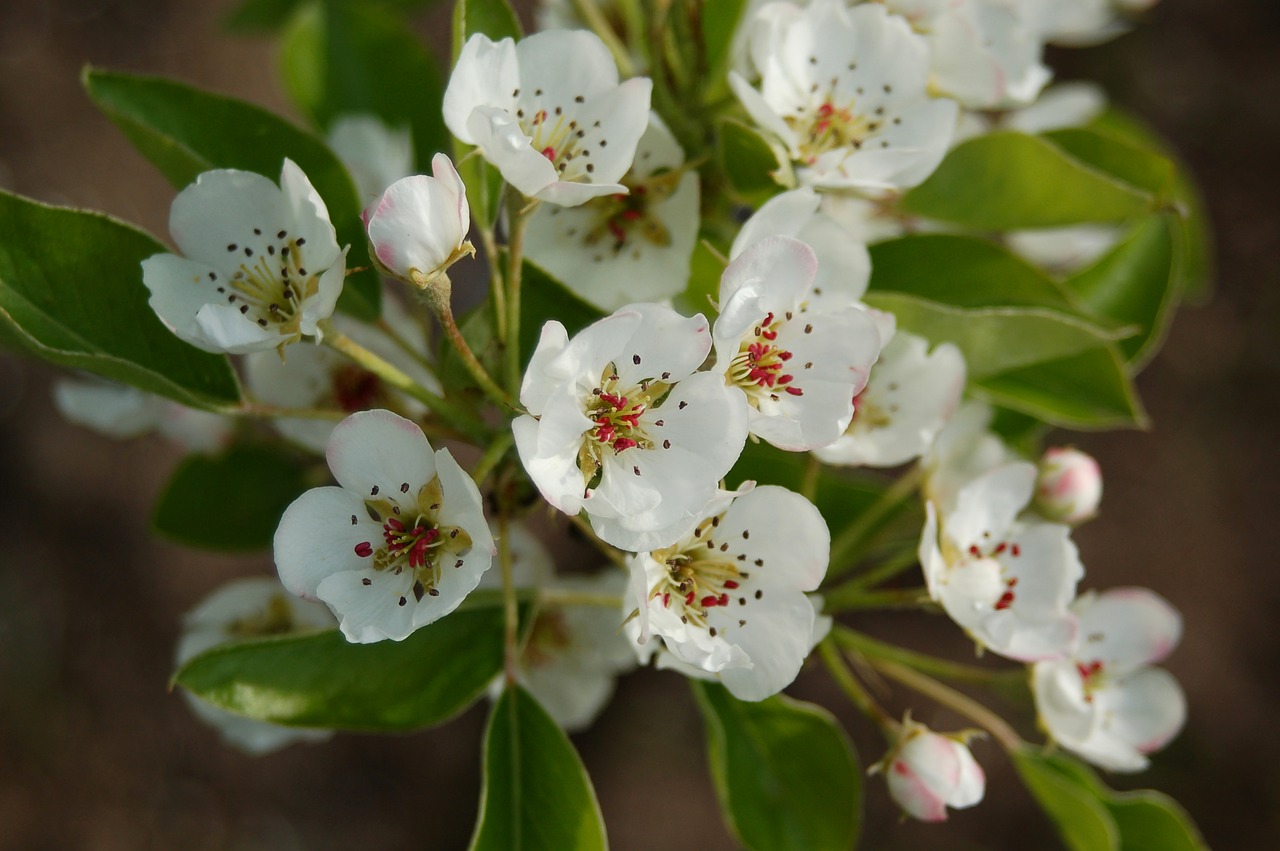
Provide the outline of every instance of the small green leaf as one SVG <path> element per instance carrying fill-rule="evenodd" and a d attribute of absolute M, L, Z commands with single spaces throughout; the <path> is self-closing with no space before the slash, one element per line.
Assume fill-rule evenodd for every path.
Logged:
<path fill-rule="evenodd" d="M 493 708 L 485 738 L 483 759 L 484 781 L 476 829 L 470 844 L 471 851 L 602 851 L 607 848 L 604 825 L 594 790 L 579 758 L 564 732 L 522 687 L 509 685 Z"/>
<path fill-rule="evenodd" d="M 996 404 L 1031 415 L 1048 423 L 1069 428 L 1086 429 L 1146 428 L 1148 421 L 1120 355 L 1114 346 L 1105 346 L 975 379 L 970 386 L 974 393 Z"/>
<path fill-rule="evenodd" d="M 455 64 L 464 44 L 474 35 L 481 34 L 496 42 L 508 37 L 518 41 L 524 33 L 518 17 L 507 0 L 456 0 L 452 20 L 453 59 Z"/>
<path fill-rule="evenodd" d="M 1173 163 L 1162 155 L 1088 128 L 1069 128 L 1046 133 L 1043 137 L 1077 160 L 1089 166 L 1148 193 L 1160 204 L 1169 204 L 1173 194 L 1175 171 Z"/>
<path fill-rule="evenodd" d="M 1073 851 L 1121 851 L 1119 831 L 1114 819 L 1100 800 L 1077 780 L 1065 775 L 1046 762 L 1045 758 L 1031 747 L 1010 754 L 1016 768 L 1026 786 L 1056 826 L 1066 846 Z"/>
<path fill-rule="evenodd" d="M 703 95 L 706 100 L 711 101 L 728 92 L 727 78 L 729 68 L 733 58 L 732 47 L 734 37 L 739 32 L 744 11 L 748 5 L 746 0 L 716 0 L 716 2 L 696 4 L 695 11 L 700 17 L 703 57 L 707 90 Z"/>
<path fill-rule="evenodd" d="M 219 168 L 234 168 L 258 173 L 278 182 L 283 161 L 288 156 L 302 169 L 325 202 L 340 243 L 350 245 L 347 267 L 369 266 L 367 242 L 360 216 L 361 208 L 350 178 L 337 158 L 320 139 L 261 108 L 248 103 L 201 90 L 176 81 L 85 68 L 83 83 L 92 100 L 177 189 L 191 184 L 201 172 Z M 370 322 L 379 317 L 380 287 L 376 273 L 371 270 L 347 276 L 339 307 Z"/>
<path fill-rule="evenodd" d="M 216 550 L 241 551 L 265 549 L 271 546 L 276 528 L 285 509 L 307 487 L 307 468 L 292 457 L 267 447 L 239 445 L 216 457 L 193 455 L 184 460 L 169 481 L 156 506 L 152 522 L 156 532 L 188 545 Z"/>
<path fill-rule="evenodd" d="M 281 55 L 285 85 L 292 98 L 320 127 L 328 127 L 343 114 L 371 113 L 393 128 L 407 128 L 411 131 L 418 170 L 426 171 L 434 154 L 447 149 L 450 140 L 443 123 L 441 109 L 443 86 L 436 62 L 400 17 L 370 4 L 349 4 L 340 0 L 327 0 L 306 5 L 293 19 L 282 40 Z M 413 96 L 408 98 L 395 81 L 413 84 Z"/>
<path fill-rule="evenodd" d="M 710 766 L 721 808 L 737 839 L 751 851 L 845 851 L 855 846 L 860 828 L 862 805 L 861 777 L 851 742 L 830 714 L 821 708 L 779 695 L 757 703 L 738 701 L 720 685 L 690 681 L 706 725 Z"/>
<path fill-rule="evenodd" d="M 522 274 L 520 341 L 523 363 L 527 363 L 537 345 L 544 323 L 553 319 L 564 325 L 570 337 L 605 315 L 599 308 L 587 302 L 539 267 L 529 262 L 525 262 Z"/>
<path fill-rule="evenodd" d="M 465 606 L 399 642 L 387 641 L 370 644 L 351 644 L 336 630 L 248 640 L 219 646 L 193 658 L 174 675 L 175 682 L 215 705 L 262 720 L 285 725 L 387 732 L 417 729 L 445 722 L 474 702 L 501 670 L 503 659 L 503 612 L 495 600 L 492 605 Z"/>
<path fill-rule="evenodd" d="M 872 306 L 895 314 L 899 328 L 919 335 L 934 343 L 951 342 L 962 351 L 971 378 L 982 378 L 1041 362 L 1074 355 L 1107 344 L 1125 335 L 1124 329 L 1109 330 L 1072 314 L 1048 308 L 1011 306 L 1007 307 L 961 308 L 914 296 L 893 292 L 871 291 L 865 301 Z"/>
<path fill-rule="evenodd" d="M 732 119 L 724 119 L 719 126 L 717 153 L 721 167 L 735 190 L 745 199 L 755 203 L 762 203 L 778 191 L 779 187 L 773 176 L 780 166 L 778 158 L 770 143 L 755 130 L 740 122 Z"/>
<path fill-rule="evenodd" d="M 1138 327 L 1139 333 L 1120 342 L 1120 348 L 1130 362 L 1143 362 L 1160 344 L 1173 313 L 1178 293 L 1175 271 L 1176 216 L 1162 213 L 1140 221 L 1130 229 L 1121 242 L 1091 266 L 1077 273 L 1066 282 L 1084 307 L 1105 318 Z"/>
<path fill-rule="evenodd" d="M 145 232 L 102 214 L 50 206 L 0 191 L 0 325 L 4 336 L 36 356 L 63 366 L 87 370 L 196 407 L 215 408 L 235 404 L 241 399 L 237 379 L 226 357 L 199 351 L 176 337 L 162 324 L 148 304 L 149 295 L 142 283 L 141 261 L 167 249 Z"/>
<path fill-rule="evenodd" d="M 1154 208 L 1153 196 L 1081 162 L 1043 138 L 1010 132 L 999 132 L 971 139 L 954 148 L 927 181 L 903 195 L 901 206 L 908 213 L 982 229 L 1003 230 L 1059 226 L 1083 223 L 1121 221 Z"/>

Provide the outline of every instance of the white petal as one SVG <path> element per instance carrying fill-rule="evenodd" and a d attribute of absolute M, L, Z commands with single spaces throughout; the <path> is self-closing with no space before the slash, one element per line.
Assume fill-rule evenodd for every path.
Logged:
<path fill-rule="evenodd" d="M 471 37 L 460 52 L 443 99 L 443 117 L 451 133 L 466 144 L 478 144 L 467 128 L 473 110 L 480 106 L 489 106 L 501 109 L 514 109 L 515 91 L 520 85 L 520 71 L 514 42 L 509 38 L 494 42 L 479 32 Z"/>
<path fill-rule="evenodd" d="M 326 454 L 332 474 L 343 487 L 363 497 L 375 495 L 379 492 L 394 493 L 404 484 L 408 484 L 410 492 L 415 493 L 437 473 L 430 445 L 416 423 L 385 410 L 357 412 L 335 426 Z"/>
<path fill-rule="evenodd" d="M 362 569 L 335 573 L 322 580 L 315 594 L 328 605 L 339 619 L 342 633 L 349 642 L 363 644 L 387 640 L 401 641 L 413 632 L 414 607 L 406 602 L 412 599 L 411 587 L 414 580 L 410 572 L 400 573 Z"/>
<path fill-rule="evenodd" d="M 368 517 L 363 501 L 358 495 L 342 488 L 324 487 L 306 491 L 285 510 L 274 537 L 274 558 L 282 583 L 289 592 L 308 599 L 316 599 L 317 587 L 333 573 L 362 570 L 367 562 L 355 553 L 355 547 L 362 542 L 376 542 L 382 535 L 382 527 Z"/>
<path fill-rule="evenodd" d="M 960 491 L 955 510 L 945 518 L 944 531 L 960 550 L 968 550 L 971 545 L 983 545 L 987 539 L 1000 539 L 1011 526 L 1015 518 L 1030 502 L 1037 472 L 1034 465 L 1020 462 L 1002 465 L 980 476 Z"/>
<path fill-rule="evenodd" d="M 533 197 L 556 182 L 558 178 L 556 169 L 548 159 L 532 147 L 532 141 L 509 112 L 495 107 L 477 106 L 467 121 L 468 134 L 483 152 L 486 159 L 498 168 L 505 180 L 526 196 Z"/>
<path fill-rule="evenodd" d="M 428 278 L 442 267 L 459 249 L 466 236 L 463 219 L 466 207 L 465 194 L 459 199 L 456 185 L 424 175 L 415 175 L 398 180 L 386 190 L 368 217 L 367 230 L 374 253 L 381 264 L 399 277 L 409 278 L 414 270 Z"/>
<path fill-rule="evenodd" d="M 1181 615 L 1162 597 L 1146 588 L 1113 588 L 1099 595 L 1083 595 L 1073 608 L 1080 618 L 1080 646 L 1075 655 L 1077 659 L 1088 662 L 1101 661 L 1109 672 L 1117 675 L 1163 660 L 1178 643 L 1182 631 Z"/>

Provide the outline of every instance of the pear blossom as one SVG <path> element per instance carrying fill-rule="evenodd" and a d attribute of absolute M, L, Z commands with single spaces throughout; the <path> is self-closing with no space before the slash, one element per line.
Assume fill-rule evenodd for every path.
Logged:
<path fill-rule="evenodd" d="M 883 772 L 891 796 L 908 816 L 924 821 L 934 822 L 947 820 L 947 807 L 958 809 L 974 806 L 982 800 L 985 792 L 985 774 L 966 745 L 970 734 L 942 735 L 907 717 L 895 745 L 882 761 L 872 767 L 872 772 Z"/>
<path fill-rule="evenodd" d="M 642 651 L 656 637 L 678 662 L 717 676 L 730 692 L 742 700 L 762 700 L 792 683 L 823 627 L 829 630 L 829 621 L 821 621 L 806 593 L 816 589 L 824 577 L 829 561 L 830 533 L 818 510 L 802 496 L 777 486 L 761 486 L 718 495 L 707 503 L 695 524 L 673 545 L 634 556 L 630 561 L 631 577 L 624 609 L 636 614 L 628 632 Z"/>
<path fill-rule="evenodd" d="M 1033 689 L 1040 720 L 1055 742 L 1100 767 L 1114 771 L 1139 771 L 1148 766 L 1147 754 L 1164 747 L 1185 723 L 1186 700 L 1175 678 L 1164 670 L 1150 666 L 1163 660 L 1178 643 L 1182 622 L 1176 610 L 1160 596 L 1145 588 L 1116 588 L 1101 593 L 1087 592 L 1072 607 L 1080 622 L 1079 637 L 1066 659 L 1037 662 L 1033 669 Z"/>
<path fill-rule="evenodd" d="M 1127 31 L 1126 17 L 1140 13 L 1155 5 L 1156 0 L 1020 0 L 1020 11 L 1029 28 L 1046 41 L 1063 46 L 1080 47 L 1099 44 Z"/>
<path fill-rule="evenodd" d="M 844 432 L 854 414 L 853 399 L 863 388 L 882 343 L 876 321 L 856 306 L 811 310 L 809 300 L 818 267 L 811 247 L 790 237 L 775 236 L 753 244 L 726 268 L 721 280 L 719 300 L 722 311 L 713 328 L 716 356 L 715 371 L 744 395 L 750 407 L 750 432 L 785 450 L 801 451 L 832 443 Z"/>
<path fill-rule="evenodd" d="M 1050 447 L 1041 457 L 1036 487 L 1034 507 L 1039 514 L 1052 521 L 1074 526 L 1095 516 L 1102 496 L 1102 477 L 1098 463 L 1092 456 L 1072 447 Z"/>
<path fill-rule="evenodd" d="M 526 196 L 573 207 L 595 197 L 627 192 L 620 180 L 632 163 L 638 142 L 648 123 L 651 80 L 636 77 L 621 83 L 611 54 L 598 37 L 587 31 L 556 30 L 533 34 L 516 44 L 509 38 L 495 43 L 483 34 L 473 35 L 462 48 L 444 96 L 443 109 L 445 124 L 464 143 L 476 145 L 509 183 Z"/>
<path fill-rule="evenodd" d="M 326 603 L 339 619 L 343 635 L 353 643 L 369 643 L 385 639 L 399 640 L 453 611 L 476 586 L 493 559 L 494 548 L 477 487 L 445 448 L 434 452 L 416 424 L 387 410 L 354 413 L 336 426 L 328 444 L 327 460 L 339 486 L 315 488 L 301 495 L 285 510 L 274 539 L 275 562 L 284 586 L 293 594 Z"/>
<path fill-rule="evenodd" d="M 1001 655 L 1024 662 L 1061 658 L 1077 635 L 1077 618 L 1067 610 L 1084 571 L 1066 525 L 1045 522 L 1030 516 L 1018 517 L 1031 499 L 1037 470 L 1029 463 L 1017 462 L 999 466 L 975 479 L 960 491 L 954 510 L 939 520 L 935 506 L 929 502 L 919 555 L 930 596 L 981 645 Z"/>
<path fill-rule="evenodd" d="M 414 167 L 414 154 L 410 130 L 389 127 L 376 116 L 366 113 L 350 113 L 339 116 L 331 125 L 327 138 L 328 144 L 347 169 L 353 180 L 362 203 L 366 205 L 375 200 L 394 182 L 413 173 Z"/>
<path fill-rule="evenodd" d="M 445 154 L 436 154 L 432 161 L 433 176 L 416 175 L 403 178 L 390 185 L 381 196 L 365 213 L 365 224 L 375 260 L 387 274 L 420 287 L 442 274 L 456 261 L 474 252 L 474 248 L 466 238 L 470 227 L 469 207 L 464 185 L 450 159 Z"/>
<path fill-rule="evenodd" d="M 547 501 L 570 516 L 585 510 L 596 534 L 619 548 L 638 551 L 669 545 L 690 525 L 741 453 L 747 434 L 747 407 L 741 394 L 726 387 L 720 375 L 697 371 L 712 347 L 707 321 L 701 314 L 689 319 L 658 305 L 640 304 L 626 307 L 584 329 L 571 340 L 560 322 L 547 322 L 523 380 L 520 399 L 528 412 L 512 422 L 518 453 L 527 473 Z"/>
<path fill-rule="evenodd" d="M 636 149 L 635 163 L 620 181 L 630 192 L 596 197 L 578 207 L 542 206 L 535 211 L 528 226 L 526 256 L 588 302 L 610 312 L 634 301 L 661 301 L 682 292 L 688 283 L 692 255 L 696 244 L 699 222 L 699 186 L 697 170 L 684 168 L 684 153 L 663 122 L 654 113 Z"/>
<path fill-rule="evenodd" d="M 55 383 L 53 390 L 55 404 L 62 416 L 71 422 L 116 439 L 128 439 L 155 432 L 188 450 L 199 452 L 213 452 L 225 446 L 231 439 L 234 424 L 227 417 L 188 407 L 177 402 L 128 386 L 95 378 L 61 379 Z"/>
<path fill-rule="evenodd" d="M 324 606 L 297 599 L 286 593 L 275 578 L 261 577 L 235 580 L 221 587 L 202 601 L 184 617 L 182 631 L 175 652 L 175 666 L 179 668 L 198 655 L 226 643 L 242 639 L 281 635 L 312 630 L 332 629 L 337 624 Z M 240 715 L 210 703 L 185 690 L 183 695 L 194 714 L 207 724 L 215 728 L 228 743 L 251 755 L 262 755 L 297 742 L 317 742 L 330 738 L 333 731 L 284 726 Z"/>
<path fill-rule="evenodd" d="M 759 11 L 752 29 L 752 53 L 761 74 L 760 90 L 753 88 L 740 74 L 730 72 L 731 87 L 753 120 L 767 133 L 777 138 L 795 165 L 798 182 L 818 188 L 856 190 L 867 194 L 902 189 L 921 183 L 936 167 L 948 149 L 959 109 L 953 100 L 931 98 L 927 91 L 931 53 L 924 38 L 912 32 L 905 19 L 890 14 L 878 3 L 847 8 L 841 0 L 817 0 L 805 8 L 786 3 L 770 4 Z"/>
<path fill-rule="evenodd" d="M 304 409 L 331 409 L 349 413 L 376 408 L 390 409 L 415 420 L 427 414 L 426 406 L 329 347 L 302 347 L 291 351 L 287 360 L 281 360 L 274 351 L 248 353 L 243 362 L 246 387 L 255 399 L 277 407 Z M 438 380 L 424 365 L 429 349 L 424 329 L 390 293 L 384 293 L 382 300 L 382 321 L 401 339 L 399 344 L 378 327 L 339 314 L 332 319 L 335 330 L 397 367 L 419 385 L 437 394 L 441 390 Z M 314 452 L 324 453 L 336 422 L 330 420 L 294 417 L 277 417 L 270 422 L 281 435 Z M 407 354 L 401 342 L 416 355 Z"/>
<path fill-rule="evenodd" d="M 736 260 L 751 246 L 770 236 L 788 236 L 799 240 L 812 248 L 817 261 L 817 269 L 808 299 L 809 306 L 840 307 L 860 305 L 870 279 L 871 269 L 870 258 L 865 245 L 831 216 L 821 210 L 821 196 L 808 186 L 776 195 L 760 207 L 742 226 L 730 249 L 729 260 Z"/>
<path fill-rule="evenodd" d="M 281 347 L 308 335 L 320 340 L 319 322 L 332 315 L 345 278 L 345 248 L 340 248 L 324 202 L 304 174 L 291 160 L 284 159 L 279 186 L 259 174 L 230 169 L 205 172 L 175 198 L 170 213 L 170 233 L 184 256 L 158 254 L 142 262 L 143 282 L 151 293 L 150 304 L 163 322 L 180 338 L 205 351 L 238 354 Z"/>
<path fill-rule="evenodd" d="M 991 429 L 994 411 L 987 403 L 974 400 L 965 401 L 936 437 L 931 448 L 921 461 L 925 476 L 923 491 L 927 500 L 933 504 L 943 517 L 954 511 L 959 494 L 964 487 L 983 474 L 1001 465 L 1019 459 Z"/>
<path fill-rule="evenodd" d="M 814 454 L 826 464 L 890 467 L 908 462 L 925 454 L 956 409 L 965 384 L 965 363 L 959 350 L 950 343 L 939 344 L 930 353 L 928 342 L 920 337 L 899 331 L 883 349 L 866 386 L 854 400 L 855 413 L 844 434 L 829 446 L 814 449 Z"/>

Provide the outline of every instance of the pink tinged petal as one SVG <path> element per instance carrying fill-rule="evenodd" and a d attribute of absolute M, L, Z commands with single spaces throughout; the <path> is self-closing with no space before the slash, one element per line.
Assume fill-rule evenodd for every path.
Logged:
<path fill-rule="evenodd" d="M 459 201 L 456 188 L 432 177 L 416 175 L 401 179 L 388 187 L 369 217 L 367 228 L 377 258 L 386 269 L 398 277 L 409 279 L 412 270 L 429 277 L 446 264 L 459 248 L 467 233 L 459 213 Z"/>
<path fill-rule="evenodd" d="M 408 493 L 415 493 L 436 474 L 432 449 L 418 426 L 411 421 L 385 410 L 371 410 L 352 414 L 334 428 L 326 453 L 330 468 L 340 485 L 364 499 L 385 492 L 391 495 L 399 495 L 403 485 L 408 484 Z"/>
<path fill-rule="evenodd" d="M 382 527 L 370 519 L 360 496 L 342 488 L 324 487 L 307 491 L 292 503 L 282 517 L 274 537 L 274 557 L 281 581 L 289 592 L 308 599 L 316 599 L 318 586 L 330 575 L 341 572 L 363 570 L 368 563 L 367 559 L 358 555 L 356 550 L 361 543 L 377 541 L 381 537 Z"/>
<path fill-rule="evenodd" d="M 931 732 L 922 726 L 908 722 L 908 736 L 888 768 L 887 777 L 891 793 L 910 815 L 926 821 L 939 821 L 946 819 L 945 806 L 960 808 L 974 805 L 980 801 L 985 791 L 985 775 L 965 745 L 953 739 Z"/>
<path fill-rule="evenodd" d="M 1132 587 L 1111 589 L 1100 594 L 1083 596 L 1074 607 L 1081 620 L 1080 645 L 1074 656 L 1082 661 L 1102 661 L 1107 670 L 1118 676 L 1142 666 L 1159 662 L 1168 656 L 1180 639 L 1182 628 L 1181 616 L 1163 597 L 1148 589 Z"/>
<path fill-rule="evenodd" d="M 495 43 L 483 34 L 475 34 L 467 41 L 460 53 L 443 98 L 443 117 L 451 133 L 466 144 L 478 144 L 467 128 L 470 117 L 476 107 L 487 106 L 514 111 L 516 97 L 514 93 L 520 86 L 520 71 L 514 42 L 508 38 Z"/>
<path fill-rule="evenodd" d="M 570 377 L 570 373 L 557 364 L 558 357 L 568 344 L 569 339 L 566 329 L 559 321 L 551 320 L 543 325 L 537 345 L 523 376 L 520 395 L 521 403 L 534 415 L 540 415 L 550 395 Z"/>
<path fill-rule="evenodd" d="M 685 379 L 701 366 L 711 349 L 711 336 L 708 322 L 702 314 L 687 318 L 669 308 L 654 304 L 633 304 L 622 308 L 622 312 L 635 313 L 641 317 L 641 321 L 613 361 L 622 387 L 637 385 L 644 380 L 672 383 Z"/>
<path fill-rule="evenodd" d="M 814 610 L 808 599 L 794 589 L 768 587 L 765 598 L 747 607 L 732 607 L 727 610 L 717 608 L 709 615 L 708 623 L 718 626 L 718 633 L 745 652 L 751 663 L 750 667 L 727 667 L 720 672 L 720 679 L 732 694 L 740 700 L 760 701 L 779 692 L 794 681 L 811 649 L 815 615 Z"/>
<path fill-rule="evenodd" d="M 437 153 L 432 160 L 432 169 L 435 179 L 452 193 L 455 199 L 455 211 L 461 234 L 464 240 L 469 231 L 470 225 L 469 204 L 467 198 L 465 185 L 450 158 L 442 153 Z"/>
<path fill-rule="evenodd" d="M 947 817 L 945 802 L 935 789 L 920 776 L 914 765 L 899 757 L 891 763 L 886 773 L 886 780 L 891 796 L 908 815 L 921 821 L 932 822 L 944 821 Z"/>
<path fill-rule="evenodd" d="M 334 573 L 321 582 L 317 589 L 317 597 L 328 604 L 340 621 L 340 628 L 345 638 L 352 643 L 372 643 L 388 639 L 401 641 L 414 631 L 415 607 L 400 600 L 413 601 L 412 584 L 414 580 L 411 572 L 377 571 L 370 569 Z"/>
<path fill-rule="evenodd" d="M 1182 728 L 1186 717 L 1186 698 L 1176 679 L 1165 670 L 1157 668 L 1145 668 L 1119 680 L 1100 697 L 1106 711 L 1112 712 L 1111 730 L 1120 738 L 1129 743 L 1140 753 L 1147 754 L 1163 748 Z"/>
<path fill-rule="evenodd" d="M 532 198 L 556 182 L 558 177 L 555 167 L 543 154 L 532 147 L 532 139 L 524 133 L 517 121 L 509 112 L 494 107 L 478 106 L 467 121 L 469 134 L 488 160 L 500 171 L 504 179 L 524 195 Z"/>
<path fill-rule="evenodd" d="M 315 269 L 327 268 L 337 260 L 340 252 L 336 237 L 336 232 L 331 222 L 325 203 L 303 171 L 291 160 L 286 157 L 282 166 L 280 186 L 284 208 L 287 212 L 291 227 L 288 234 L 289 239 L 305 239 L 306 264 Z M 263 234 L 269 237 L 275 234 Z"/>

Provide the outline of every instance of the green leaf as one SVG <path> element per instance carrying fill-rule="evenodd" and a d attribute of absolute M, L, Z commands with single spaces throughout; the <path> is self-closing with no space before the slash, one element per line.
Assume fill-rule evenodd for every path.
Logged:
<path fill-rule="evenodd" d="M 1141 220 L 1130 229 L 1121 242 L 1091 266 L 1077 273 L 1066 282 L 1083 306 L 1101 316 L 1117 322 L 1138 327 L 1139 333 L 1120 342 L 1120 348 L 1130 362 L 1142 362 L 1159 347 L 1173 313 L 1178 293 L 1175 271 L 1176 233 L 1178 224 L 1173 214 L 1160 214 Z"/>
<path fill-rule="evenodd" d="M 859 768 L 850 741 L 831 715 L 821 708 L 779 695 L 757 703 L 737 701 L 720 685 L 690 681 L 706 725 L 710 766 L 722 812 L 739 841 L 751 851 L 844 851 L 855 846 L 861 823 L 862 795 Z"/>
<path fill-rule="evenodd" d="M 1153 196 L 1081 162 L 1043 138 L 1010 132 L 998 132 L 969 140 L 954 148 L 926 182 L 904 194 L 900 205 L 905 212 L 980 229 L 1003 230 L 1060 226 L 1080 223 L 1121 221 L 1153 209 Z"/>
<path fill-rule="evenodd" d="M 703 99 L 709 102 L 728 92 L 727 80 L 729 67 L 732 61 L 732 45 L 734 37 L 739 30 L 743 14 L 748 4 L 745 0 L 717 0 L 713 3 L 697 3 L 694 10 L 700 17 L 703 54 L 703 65 L 706 70 L 705 81 L 708 88 Z"/>
<path fill-rule="evenodd" d="M 871 290 L 906 294 L 961 308 L 1004 307 L 1008 306 L 1047 307 L 1073 314 L 1077 310 L 1060 285 L 1035 267 L 987 240 L 964 236 L 937 234 L 907 236 L 875 244 L 869 250 L 872 262 Z"/>
<path fill-rule="evenodd" d="M 584 300 L 538 266 L 526 261 L 522 270 L 521 299 L 520 343 L 523 363 L 527 363 L 537 345 L 544 323 L 553 319 L 564 325 L 570 337 L 605 315 L 600 309 Z"/>
<path fill-rule="evenodd" d="M 1143 428 L 1149 423 L 1118 351 L 1111 345 L 975 379 L 970 386 L 974 393 L 996 404 L 1031 415 L 1053 425 L 1081 429 Z"/>
<path fill-rule="evenodd" d="M 215 705 L 259 719 L 283 725 L 387 732 L 417 729 L 445 722 L 474 702 L 501 671 L 503 662 L 503 612 L 495 600 L 493 604 L 462 608 L 400 641 L 386 641 L 370 644 L 351 644 L 337 630 L 254 639 L 219 646 L 193 658 L 175 674 L 175 682 Z"/>
<path fill-rule="evenodd" d="M 1120 834 L 1114 819 L 1100 800 L 1077 780 L 1065 775 L 1051 765 L 1033 748 L 1026 748 L 1009 753 L 1024 783 L 1056 826 L 1066 846 L 1073 851 L 1121 851 Z"/>
<path fill-rule="evenodd" d="M 443 86 L 437 64 L 399 16 L 372 5 L 347 3 L 340 0 L 327 0 L 306 5 L 293 19 L 281 42 L 281 58 L 285 84 L 289 94 L 318 125 L 327 128 L 342 114 L 371 113 L 391 127 L 410 129 L 418 170 L 426 170 L 434 153 L 446 150 L 451 140 L 444 126 L 441 109 Z M 409 98 L 397 83 L 412 84 L 413 95 Z"/>
<path fill-rule="evenodd" d="M 970 378 L 981 378 L 1042 362 L 1077 354 L 1106 344 L 1122 336 L 1125 331 L 1104 329 L 1092 322 L 1062 311 L 1047 308 L 1010 306 L 1006 307 L 960 308 L 915 296 L 892 292 L 870 291 L 865 300 L 871 306 L 894 313 L 899 328 L 924 337 L 934 343 L 951 342 L 962 351 Z"/>
<path fill-rule="evenodd" d="M 1175 168 L 1172 162 L 1163 155 L 1088 128 L 1068 128 L 1047 133 L 1042 136 L 1080 162 L 1150 194 L 1158 204 L 1168 204 L 1171 200 L 1174 187 Z"/>
<path fill-rule="evenodd" d="M 162 324 L 148 304 L 148 292 L 142 283 L 141 261 L 167 249 L 145 232 L 102 214 L 50 206 L 0 191 L 0 325 L 4 336 L 36 356 L 63 366 L 88 370 L 195 407 L 214 408 L 236 404 L 240 398 L 239 385 L 226 357 L 200 351 L 178 339 Z"/>
<path fill-rule="evenodd" d="M 252 171 L 278 182 L 283 161 L 288 156 L 304 171 L 325 202 L 341 244 L 349 244 L 348 267 L 369 266 L 367 243 L 360 217 L 361 207 L 349 176 L 337 158 L 320 139 L 261 108 L 248 103 L 201 90 L 176 81 L 85 68 L 83 84 L 96 105 L 123 131 L 137 149 L 163 173 L 175 188 L 187 187 L 203 171 L 224 167 Z M 339 306 L 361 319 L 372 321 L 379 317 L 380 291 L 377 275 L 371 270 L 348 276 Z"/>
<path fill-rule="evenodd" d="M 483 34 L 496 42 L 508 37 L 518 41 L 524 33 L 518 17 L 507 0 L 456 0 L 452 20 L 453 59 L 455 64 L 463 46 L 474 34 Z"/>
<path fill-rule="evenodd" d="M 702 313 L 705 317 L 717 313 L 714 304 L 719 298 L 720 281 L 726 267 L 725 258 L 704 239 L 700 239 L 695 246 L 691 260 L 690 279 L 685 291 L 674 298 L 674 308 L 686 316 Z"/>
<path fill-rule="evenodd" d="M 768 141 L 753 129 L 734 119 L 724 119 L 719 125 L 717 153 L 720 165 L 735 190 L 745 199 L 754 204 L 762 203 L 777 192 L 779 188 L 773 176 L 780 166 L 779 159 Z"/>
<path fill-rule="evenodd" d="M 484 781 L 476 829 L 470 845 L 471 851 L 590 851 L 607 849 L 605 830 L 597 799 L 582 763 L 564 732 L 522 687 L 510 685 L 493 708 L 485 738 L 483 759 Z"/>
<path fill-rule="evenodd" d="M 224 19 L 224 26 L 231 31 L 255 34 L 271 34 L 288 24 L 295 11 L 307 0 L 245 0 Z M 433 5 L 440 0 L 342 0 L 353 5 L 376 5 L 400 11 L 410 11 Z"/>
<path fill-rule="evenodd" d="M 216 457 L 193 455 L 184 460 L 168 483 L 155 508 L 152 524 L 157 532 L 187 545 L 217 550 L 242 551 L 265 549 L 271 546 L 276 528 L 285 509 L 307 486 L 307 468 L 291 457 L 265 446 L 237 446 Z"/>

